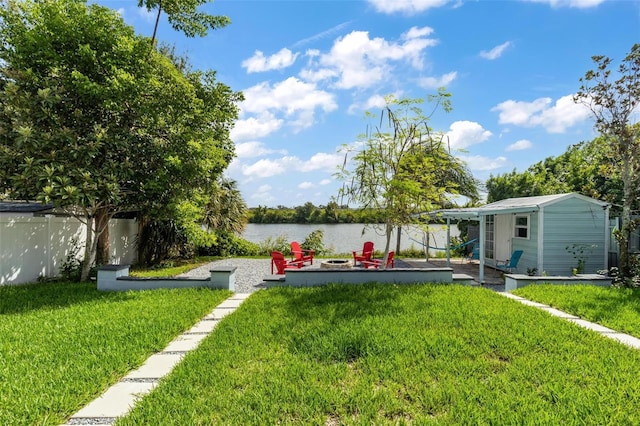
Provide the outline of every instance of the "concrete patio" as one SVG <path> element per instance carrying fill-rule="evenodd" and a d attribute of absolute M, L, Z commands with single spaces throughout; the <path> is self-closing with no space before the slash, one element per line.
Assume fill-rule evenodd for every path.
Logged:
<path fill-rule="evenodd" d="M 479 275 L 479 265 L 478 261 L 469 261 L 458 258 L 452 258 L 449 265 L 453 270 L 453 274 L 464 274 L 472 276 L 475 282 L 480 286 Z M 484 275 L 485 280 L 484 284 L 486 287 L 500 291 L 504 291 L 504 280 L 502 277 L 502 272 L 485 266 Z M 436 268 L 447 267 L 447 263 L 446 259 L 434 258 L 430 258 L 428 262 L 424 259 L 415 259 L 403 258 L 402 260 L 413 267 L 420 268 Z"/>

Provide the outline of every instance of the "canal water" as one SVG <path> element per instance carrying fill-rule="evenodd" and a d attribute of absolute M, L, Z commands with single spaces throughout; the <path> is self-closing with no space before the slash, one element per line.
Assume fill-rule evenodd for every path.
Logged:
<path fill-rule="evenodd" d="M 312 231 L 319 230 L 323 232 L 323 245 L 333 253 L 348 253 L 361 250 L 364 241 L 373 241 L 376 250 L 384 250 L 386 239 L 382 227 L 374 227 L 361 224 L 248 224 L 242 237 L 251 242 L 260 243 L 269 238 L 273 239 L 282 236 L 289 241 L 297 241 L 301 243 Z M 425 231 L 417 227 L 407 227 L 402 229 L 401 240 L 401 250 L 409 249 L 424 250 L 426 243 Z M 428 226 L 430 253 L 434 253 L 440 249 L 444 250 L 446 243 L 446 225 L 438 224 L 432 224 Z M 396 236 L 395 231 L 391 238 L 390 249 L 395 251 L 396 245 Z M 456 225 L 451 225 L 451 237 L 460 235 Z"/>

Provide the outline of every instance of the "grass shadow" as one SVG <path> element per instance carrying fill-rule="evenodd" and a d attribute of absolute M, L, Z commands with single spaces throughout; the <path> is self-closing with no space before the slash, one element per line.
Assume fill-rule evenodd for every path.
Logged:
<path fill-rule="evenodd" d="M 117 302 L 131 299 L 130 295 L 125 292 L 104 292 L 98 291 L 95 282 L 72 283 L 63 282 L 61 283 L 38 283 L 9 286 L 0 286 L 0 315 L 19 314 L 46 309 L 57 309 L 74 305 L 97 301 L 108 301 Z"/>
<path fill-rule="evenodd" d="M 284 298 L 287 315 L 290 320 L 289 327 L 294 328 L 304 327 L 293 334 L 289 344 L 289 350 L 293 353 L 303 354 L 319 363 L 346 362 L 350 363 L 367 356 L 381 356 L 397 347 L 396 336 L 378 329 L 383 324 L 394 323 L 397 318 L 404 316 L 407 309 L 411 309 L 406 302 L 406 285 L 401 286 L 390 284 L 371 283 L 354 285 L 344 284 L 333 284 L 305 289 L 290 289 L 282 291 L 280 295 Z M 422 285 L 422 292 L 431 292 L 428 287 Z"/>

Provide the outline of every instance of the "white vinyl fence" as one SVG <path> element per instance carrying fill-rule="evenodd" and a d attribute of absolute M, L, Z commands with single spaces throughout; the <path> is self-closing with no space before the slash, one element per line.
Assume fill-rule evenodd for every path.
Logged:
<path fill-rule="evenodd" d="M 0 285 L 8 285 L 35 282 L 39 276 L 48 277 L 58 276 L 60 266 L 67 256 L 73 249 L 73 240 L 76 239 L 79 247 L 78 258 L 82 258 L 84 253 L 85 233 L 85 225 L 73 217 L 60 217 L 49 215 L 42 217 L 34 217 L 30 215 L 8 214 L 0 215 Z M 137 222 L 132 219 L 111 219 L 110 224 L 111 263 L 128 264 L 135 263 L 137 255 L 135 245 L 137 233 Z"/>

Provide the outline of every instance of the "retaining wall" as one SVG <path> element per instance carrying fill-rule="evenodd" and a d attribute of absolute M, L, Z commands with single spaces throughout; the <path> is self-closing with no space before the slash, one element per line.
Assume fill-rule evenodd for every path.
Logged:
<path fill-rule="evenodd" d="M 129 265 L 106 265 L 98 269 L 97 274 L 97 289 L 103 291 L 115 291 L 144 290 L 164 288 L 192 288 L 203 287 L 221 289 L 227 289 L 231 291 L 235 291 L 235 275 L 237 267 L 233 266 L 221 266 L 213 268 L 210 272 L 212 276 L 203 279 L 187 278 L 149 278 L 133 277 L 129 276 Z"/>
<path fill-rule="evenodd" d="M 520 274 L 505 274 L 505 291 L 511 291 L 528 285 L 537 284 L 554 284 L 565 285 L 588 284 L 602 286 L 611 286 L 612 278 L 597 274 L 579 274 L 575 276 L 531 276 Z"/>
<path fill-rule="evenodd" d="M 453 268 L 404 268 L 382 269 L 365 269 L 361 268 L 347 269 L 306 268 L 286 270 L 284 280 L 267 281 L 267 287 L 284 286 L 291 286 L 295 287 L 321 285 L 331 283 L 361 284 L 371 282 L 407 284 L 405 283 L 419 283 L 432 282 L 449 283 L 453 282 Z"/>

